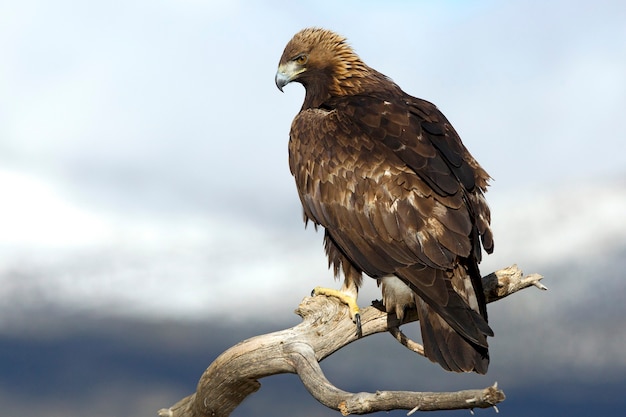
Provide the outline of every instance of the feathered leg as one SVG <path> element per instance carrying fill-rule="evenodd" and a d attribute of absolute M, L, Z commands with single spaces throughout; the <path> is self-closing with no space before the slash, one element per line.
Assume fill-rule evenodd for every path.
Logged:
<path fill-rule="evenodd" d="M 394 276 L 389 276 L 378 279 L 378 283 L 381 287 L 383 303 L 387 313 L 394 313 L 398 319 L 403 320 L 406 311 L 411 308 L 415 308 L 415 293 L 401 280 Z"/>

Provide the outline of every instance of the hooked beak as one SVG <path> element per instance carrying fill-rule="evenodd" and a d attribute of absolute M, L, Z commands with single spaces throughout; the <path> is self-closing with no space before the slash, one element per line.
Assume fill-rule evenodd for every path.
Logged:
<path fill-rule="evenodd" d="M 275 76 L 275 81 L 276 85 L 281 92 L 283 91 L 283 87 L 289 83 L 297 79 L 299 75 L 305 71 L 306 69 L 290 61 L 289 63 L 279 65 L 278 69 Z"/>
<path fill-rule="evenodd" d="M 275 82 L 278 89 L 282 92 L 283 92 L 283 87 L 288 84 L 291 80 L 290 76 L 280 70 L 282 66 L 280 66 L 275 76 Z"/>

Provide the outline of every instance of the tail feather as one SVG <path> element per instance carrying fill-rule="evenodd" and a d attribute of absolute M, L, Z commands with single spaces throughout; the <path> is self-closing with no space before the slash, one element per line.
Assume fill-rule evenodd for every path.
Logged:
<path fill-rule="evenodd" d="M 489 360 L 487 336 L 493 336 L 493 332 L 487 322 L 486 308 L 480 276 L 476 265 L 466 265 L 459 263 L 452 270 L 413 268 L 405 268 L 395 273 L 414 291 L 425 354 L 432 361 L 438 363 L 445 369 L 457 372 L 476 372 L 482 374 L 487 372 Z"/>
<path fill-rule="evenodd" d="M 425 302 L 420 299 L 417 304 L 425 355 L 432 361 L 437 363 L 447 370 L 457 372 L 476 372 L 480 374 L 485 374 L 488 368 L 489 360 L 488 347 L 478 345 L 469 341 L 452 328 L 440 315 Z"/>

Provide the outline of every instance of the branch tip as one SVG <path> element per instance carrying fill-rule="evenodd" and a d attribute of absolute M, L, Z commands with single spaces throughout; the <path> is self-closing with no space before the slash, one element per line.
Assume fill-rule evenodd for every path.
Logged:
<path fill-rule="evenodd" d="M 346 404 L 346 401 L 339 402 L 338 409 L 343 416 L 348 416 L 350 413 Z"/>
<path fill-rule="evenodd" d="M 547 287 L 540 282 L 543 278 L 543 276 L 538 274 L 531 274 L 526 277 L 526 278 L 530 283 L 536 287 L 541 290 L 548 290 L 548 287 Z"/>

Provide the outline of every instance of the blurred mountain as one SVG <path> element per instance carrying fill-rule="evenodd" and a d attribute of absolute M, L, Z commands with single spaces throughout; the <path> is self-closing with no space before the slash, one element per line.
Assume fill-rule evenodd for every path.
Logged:
<path fill-rule="evenodd" d="M 485 387 L 497 381 L 508 397 L 498 408 L 506 416 L 598 415 L 621 416 L 626 403 L 626 356 L 622 351 L 625 341 L 623 287 L 605 286 L 606 278 L 621 274 L 626 245 L 591 262 L 570 263 L 550 266 L 543 271 L 550 290 L 544 293 L 531 288 L 490 306 L 491 323 L 497 335 L 491 341 L 492 363 L 488 376 L 452 374 L 409 352 L 387 335 L 376 335 L 349 346 L 321 363 L 330 380 L 342 389 L 353 391 L 392 389 L 435 391 Z M 221 352 L 243 339 L 298 324 L 298 317 L 294 315 L 282 320 L 253 320 L 237 324 L 206 322 L 124 319 L 50 309 L 38 312 L 0 334 L 0 400 L 3 416 L 125 416 L 154 415 L 159 408 L 167 407 L 193 391 L 201 373 Z M 337 416 L 308 396 L 295 375 L 278 375 L 264 379 L 260 390 L 245 400 L 233 415 L 312 416 Z M 573 295 L 567 281 L 587 277 L 589 284 L 580 296 Z M 558 311 L 550 307 L 563 293 L 571 297 L 566 308 Z M 418 331 L 412 324 L 404 330 L 414 336 Z M 448 412 L 439 415 L 459 415 L 464 412 Z M 492 410 L 477 410 L 486 416 Z M 406 415 L 399 411 L 388 415 Z"/>

